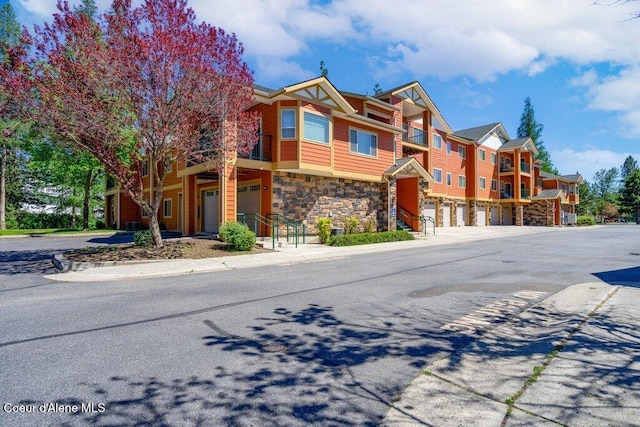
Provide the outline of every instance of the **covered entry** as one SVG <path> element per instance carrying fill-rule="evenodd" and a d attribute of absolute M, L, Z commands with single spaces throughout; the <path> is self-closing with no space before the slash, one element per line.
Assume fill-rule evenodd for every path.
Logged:
<path fill-rule="evenodd" d="M 237 189 L 237 210 L 238 214 L 252 215 L 256 213 L 260 214 L 261 212 L 260 206 L 261 206 L 260 194 L 261 186 L 260 184 L 255 184 L 251 185 L 239 185 Z"/>

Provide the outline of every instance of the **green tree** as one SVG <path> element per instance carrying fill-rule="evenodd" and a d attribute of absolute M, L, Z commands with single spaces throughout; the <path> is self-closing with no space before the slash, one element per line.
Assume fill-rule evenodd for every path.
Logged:
<path fill-rule="evenodd" d="M 379 83 L 376 83 L 373 89 L 374 93 L 374 97 L 376 95 L 378 95 L 383 92 L 382 88 L 380 87 Z"/>
<path fill-rule="evenodd" d="M 594 174 L 593 181 L 591 189 L 593 193 L 597 208 L 597 213 L 601 216 L 601 220 L 604 221 L 604 216 L 606 216 L 605 210 L 608 204 L 615 203 L 618 184 L 618 179 L 619 173 L 618 168 L 614 167 L 608 170 L 603 168 L 598 171 Z"/>
<path fill-rule="evenodd" d="M 595 198 L 593 193 L 591 183 L 585 182 L 579 185 L 578 192 L 580 196 L 580 203 L 576 206 L 577 214 L 581 216 L 584 215 L 595 215 L 597 212 L 597 206 Z"/>
<path fill-rule="evenodd" d="M 624 182 L 627 177 L 640 169 L 637 162 L 633 156 L 629 155 L 625 160 L 623 164 L 620 169 L 620 179 Z"/>
<path fill-rule="evenodd" d="M 637 224 L 640 218 L 640 170 L 636 170 L 625 177 L 623 188 L 621 193 L 620 202 L 622 212 L 632 215 Z"/>
<path fill-rule="evenodd" d="M 520 138 L 530 137 L 538 151 L 537 159 L 542 162 L 541 169 L 552 174 L 558 174 L 558 170 L 554 167 L 549 154 L 541 138 L 542 132 L 544 128 L 543 124 L 537 122 L 535 118 L 535 112 L 530 97 L 526 97 L 524 101 L 524 109 L 520 120 L 520 124 L 517 131 L 517 137 Z"/>
<path fill-rule="evenodd" d="M 18 106 L 13 96 L 0 87 L 0 102 L 1 106 L 0 111 L 0 229 L 7 229 L 8 214 L 17 208 L 21 200 L 21 180 L 19 176 L 20 169 L 18 145 L 21 139 L 27 131 L 26 127 L 17 117 Z M 11 5 L 7 2 L 0 5 L 0 64 L 2 64 L 3 79 L 7 78 L 13 70 L 12 64 L 15 60 L 10 51 L 20 43 L 20 28 Z"/>
<path fill-rule="evenodd" d="M 323 77 L 327 77 L 328 75 L 328 70 L 325 65 L 325 63 L 322 59 L 320 62 L 320 76 Z"/>
<path fill-rule="evenodd" d="M 94 0 L 82 0 L 81 3 L 75 10 L 81 12 L 85 13 L 88 17 L 94 18 L 96 15 L 98 10 Z"/>

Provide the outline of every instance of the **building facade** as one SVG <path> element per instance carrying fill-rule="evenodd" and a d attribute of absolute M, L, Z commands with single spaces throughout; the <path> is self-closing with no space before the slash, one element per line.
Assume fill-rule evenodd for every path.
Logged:
<path fill-rule="evenodd" d="M 175 162 L 166 178 L 159 220 L 168 229 L 191 235 L 199 233 L 217 233 L 222 222 L 242 220 L 259 235 L 271 234 L 270 222 L 277 217 L 303 222 L 311 233 L 317 231 L 318 218 L 331 218 L 334 226 L 341 227 L 349 216 L 378 230 L 394 230 L 399 227 L 420 231 L 426 217 L 438 226 L 537 225 L 559 225 L 570 222 L 579 202 L 578 185 L 582 179 L 580 175 L 556 176 L 541 172 L 534 145 L 530 139 L 511 139 L 500 122 L 454 132 L 421 85 L 413 82 L 373 96 L 338 91 L 325 76 L 275 90 L 255 86 L 253 108 L 260 118 L 256 145 L 249 155 L 233 155 L 220 171 L 209 170 L 205 164 L 192 165 L 183 160 Z M 114 184 L 107 185 L 105 210 L 108 224 L 113 228 L 124 229 L 147 221 L 138 206 Z M 150 181 L 143 171 L 144 186 L 150 189 Z"/>

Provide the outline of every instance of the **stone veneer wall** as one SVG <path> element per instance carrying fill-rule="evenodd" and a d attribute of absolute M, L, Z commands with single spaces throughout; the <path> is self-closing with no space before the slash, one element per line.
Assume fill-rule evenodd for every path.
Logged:
<path fill-rule="evenodd" d="M 272 211 L 290 218 L 303 221 L 310 233 L 317 233 L 317 218 L 328 218 L 331 212 L 332 223 L 334 227 L 344 227 L 345 219 L 350 216 L 354 216 L 360 221 L 360 227 L 370 218 L 376 221 L 378 231 L 387 229 L 387 184 L 300 174 L 275 172 L 273 178 Z M 395 204 L 395 181 L 392 180 L 390 194 Z"/>
<path fill-rule="evenodd" d="M 524 207 L 524 225 L 541 226 L 554 226 L 554 208 L 553 210 L 554 200 L 537 200 Z"/>

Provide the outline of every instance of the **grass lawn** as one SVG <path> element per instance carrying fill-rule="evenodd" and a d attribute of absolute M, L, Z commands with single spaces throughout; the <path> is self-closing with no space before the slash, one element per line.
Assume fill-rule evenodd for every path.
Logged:
<path fill-rule="evenodd" d="M 29 235 L 36 234 L 40 235 L 59 234 L 87 234 L 117 232 L 116 230 L 104 230 L 106 229 L 84 231 L 81 229 L 11 229 L 9 230 L 0 230 L 0 236 L 10 236 Z"/>

